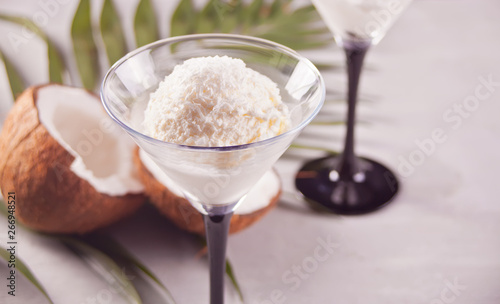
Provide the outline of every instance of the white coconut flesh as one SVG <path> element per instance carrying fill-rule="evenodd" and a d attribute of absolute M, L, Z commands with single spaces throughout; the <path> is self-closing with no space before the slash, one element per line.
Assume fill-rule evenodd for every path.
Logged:
<path fill-rule="evenodd" d="M 132 193 L 139 193 L 143 191 L 143 186 L 139 180 L 133 161 L 134 142 L 108 117 L 97 97 L 82 89 L 53 85 L 40 88 L 37 92 L 37 105 L 40 121 L 51 136 L 74 157 L 70 170 L 93 186 L 98 192 L 112 196 L 121 196 Z"/>
<path fill-rule="evenodd" d="M 250 191 L 241 203 L 235 210 L 235 214 L 250 214 L 263 208 L 267 207 L 278 194 L 281 186 L 279 177 L 274 170 L 268 170 Z M 147 153 L 140 149 L 139 152 L 139 158 L 148 171 L 152 174 L 154 178 L 178 197 L 184 197 L 184 196 L 178 185 L 167 176 L 159 167 L 147 154 Z"/>

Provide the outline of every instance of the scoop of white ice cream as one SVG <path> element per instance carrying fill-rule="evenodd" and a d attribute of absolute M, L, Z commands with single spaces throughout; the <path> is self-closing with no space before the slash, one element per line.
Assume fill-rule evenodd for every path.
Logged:
<path fill-rule="evenodd" d="M 245 144 L 262 140 L 281 134 L 289 129 L 290 123 L 288 108 L 282 101 L 278 87 L 271 79 L 247 67 L 243 61 L 225 56 L 192 58 L 175 67 L 172 73 L 166 77 L 157 90 L 151 94 L 145 113 L 144 125 L 146 134 L 157 139 L 173 143 L 196 146 L 228 146 Z"/>

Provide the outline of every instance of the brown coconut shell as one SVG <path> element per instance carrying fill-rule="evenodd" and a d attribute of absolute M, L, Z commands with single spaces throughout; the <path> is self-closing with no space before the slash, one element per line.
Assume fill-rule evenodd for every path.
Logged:
<path fill-rule="evenodd" d="M 39 114 L 36 104 L 38 90 L 44 86 L 30 87 L 20 95 L 6 118 L 0 137 L 0 188 L 5 199 L 10 192 L 15 193 L 16 202 L 15 215 L 20 222 L 29 227 L 41 231 L 55 233 L 75 233 L 82 234 L 110 224 L 129 215 L 139 208 L 146 201 L 143 194 L 130 194 L 123 196 L 111 196 L 97 192 L 90 183 L 76 175 L 69 169 L 74 157 L 67 151 L 49 134 L 44 125 L 40 123 Z M 87 94 L 91 94 L 83 90 Z"/>
<path fill-rule="evenodd" d="M 204 224 L 202 215 L 183 197 L 178 196 L 172 192 L 155 178 L 151 172 L 145 167 L 140 158 L 139 153 L 139 148 L 137 148 L 134 154 L 134 162 L 138 169 L 139 178 L 145 187 L 145 193 L 149 198 L 150 201 L 158 210 L 178 227 L 189 232 L 204 236 L 205 232 Z M 231 219 L 230 226 L 230 233 L 236 233 L 250 226 L 259 220 L 276 206 L 282 191 L 280 186 L 278 193 L 274 196 L 266 207 L 260 209 L 252 213 L 246 214 L 234 214 Z"/>

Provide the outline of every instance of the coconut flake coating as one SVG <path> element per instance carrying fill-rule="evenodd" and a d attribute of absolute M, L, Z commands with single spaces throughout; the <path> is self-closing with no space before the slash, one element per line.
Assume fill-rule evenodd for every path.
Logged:
<path fill-rule="evenodd" d="M 289 129 L 290 123 L 288 108 L 282 101 L 278 87 L 271 79 L 247 67 L 243 61 L 225 56 L 201 57 L 189 59 L 174 68 L 173 72 L 161 82 L 157 91 L 151 94 L 145 113 L 144 125 L 146 134 L 157 139 L 174 143 L 195 146 L 207 146 L 212 147 L 238 145 L 260 141 L 281 134 Z"/>

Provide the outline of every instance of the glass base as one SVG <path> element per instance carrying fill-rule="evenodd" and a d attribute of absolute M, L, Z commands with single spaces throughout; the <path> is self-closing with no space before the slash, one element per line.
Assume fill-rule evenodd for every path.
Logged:
<path fill-rule="evenodd" d="M 374 211 L 388 204 L 394 197 L 399 189 L 399 184 L 395 175 L 388 169 L 384 166 L 374 161 L 364 158 L 357 158 L 358 164 L 358 171 L 352 175 L 342 176 L 336 169 L 340 160 L 340 156 L 331 156 L 314 160 L 306 163 L 297 174 L 295 182 L 296 188 L 307 198 L 327 208 L 333 212 L 339 214 L 349 215 L 362 214 Z"/>

